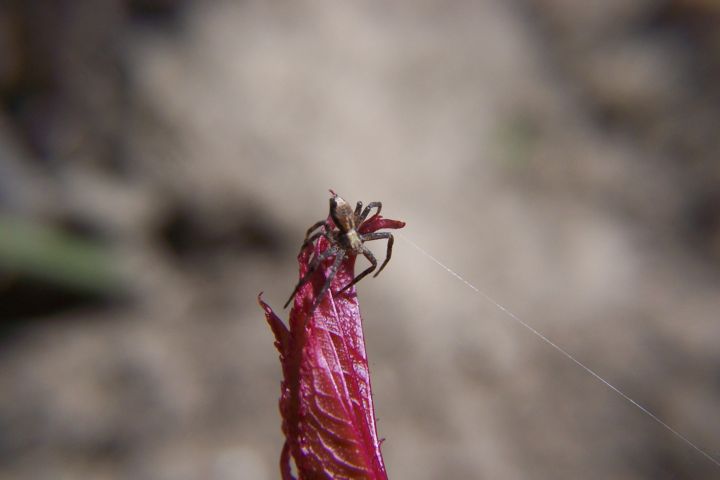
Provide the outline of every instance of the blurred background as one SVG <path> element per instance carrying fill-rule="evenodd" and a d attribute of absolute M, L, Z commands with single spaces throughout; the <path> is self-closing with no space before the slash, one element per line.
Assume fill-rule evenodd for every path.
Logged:
<path fill-rule="evenodd" d="M 297 281 L 295 257 L 307 227 L 327 215 L 328 187 L 351 202 L 382 200 L 384 215 L 409 223 L 402 232 L 707 451 L 720 457 L 720 90 L 720 5 L 712 0 L 321 1 L 74 0 L 4 1 L 0 5 L 0 479 L 277 479 L 282 437 L 277 405 L 281 372 L 271 333 L 255 300 L 259 290 L 278 312 Z M 394 479 L 720 479 L 717 467 L 433 263 L 400 238 L 384 274 L 358 285 L 387 472 Z M 384 243 L 372 246 L 382 258 Z"/>

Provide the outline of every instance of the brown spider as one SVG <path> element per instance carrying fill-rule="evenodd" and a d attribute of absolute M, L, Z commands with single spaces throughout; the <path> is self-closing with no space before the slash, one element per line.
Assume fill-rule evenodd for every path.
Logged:
<path fill-rule="evenodd" d="M 324 284 L 314 301 L 311 311 L 313 311 L 330 286 L 342 261 L 349 255 L 363 254 L 372 265 L 357 276 L 337 293 L 342 293 L 373 271 L 377 266 L 377 261 L 371 251 L 364 246 L 365 241 L 384 239 L 388 239 L 386 257 L 379 269 L 372 277 L 377 277 L 390 260 L 394 241 L 393 235 L 388 232 L 376 232 L 361 234 L 356 229 L 365 222 L 372 208 L 377 208 L 375 215 L 380 213 L 382 206 L 382 202 L 370 202 L 363 210 L 361 201 L 357 202 L 355 210 L 342 198 L 330 189 L 332 196 L 329 201 L 330 207 L 330 216 L 334 222 L 323 220 L 317 222 L 308 229 L 302 246 L 301 251 L 320 237 L 325 237 L 331 245 L 323 252 L 315 255 L 310 262 L 308 271 L 299 281 L 288 300 L 284 306 L 285 309 L 302 286 L 309 282 L 313 274 L 322 262 L 334 255 L 335 259 L 329 270 Z M 324 227 L 321 231 L 315 232 L 319 227 Z M 333 223 L 338 229 L 334 229 Z"/>

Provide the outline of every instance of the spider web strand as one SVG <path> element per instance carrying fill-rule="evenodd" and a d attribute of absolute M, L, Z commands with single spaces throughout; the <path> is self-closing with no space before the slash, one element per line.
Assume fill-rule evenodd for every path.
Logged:
<path fill-rule="evenodd" d="M 422 254 L 472 290 L 483 297 L 513 320 L 528 330 L 543 341 L 603 384 L 629 403 L 634 406 L 661 426 L 694 450 L 718 467 L 720 467 L 720 461 L 715 458 L 662 420 L 656 415 L 612 384 L 567 351 L 552 341 L 487 294 L 476 287 L 456 272 L 444 264 L 425 250 L 405 236 L 398 232 L 394 233 L 412 246 Z"/>

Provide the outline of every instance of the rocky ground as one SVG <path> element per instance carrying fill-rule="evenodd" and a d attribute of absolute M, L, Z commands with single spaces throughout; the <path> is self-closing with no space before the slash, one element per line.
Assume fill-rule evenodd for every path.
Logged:
<path fill-rule="evenodd" d="M 720 9 L 700 0 L 409 2 L 200 2 L 173 0 L 6 2 L 0 6 L 0 430 L 0 478 L 275 479 L 282 439 L 277 409 L 280 369 L 271 334 L 255 301 L 259 290 L 278 309 L 296 283 L 295 256 L 307 226 L 326 215 L 328 187 L 352 201 L 382 200 L 385 215 L 409 222 L 385 272 L 359 286 L 385 461 L 392 479 L 494 478 L 505 479 L 705 479 L 720 476 L 720 468 L 432 262 L 406 240 L 414 241 L 716 458 L 720 447 L 720 349 L 720 167 L 718 163 L 720 115 Z"/>

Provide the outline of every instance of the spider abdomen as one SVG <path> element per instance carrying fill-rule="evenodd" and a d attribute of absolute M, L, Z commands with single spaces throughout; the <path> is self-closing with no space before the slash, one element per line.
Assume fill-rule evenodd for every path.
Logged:
<path fill-rule="evenodd" d="M 361 253 L 363 249 L 363 242 L 360 236 L 357 231 L 354 229 L 340 235 L 341 241 L 343 243 L 343 247 L 356 253 Z"/>

